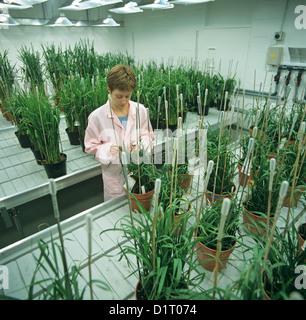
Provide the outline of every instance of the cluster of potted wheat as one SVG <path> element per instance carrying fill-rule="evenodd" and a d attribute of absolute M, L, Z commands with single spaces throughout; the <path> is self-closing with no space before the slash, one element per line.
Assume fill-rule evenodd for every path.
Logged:
<path fill-rule="evenodd" d="M 305 259 L 305 228 L 303 224 L 296 228 L 297 217 L 293 214 L 296 202 L 291 201 L 287 204 L 285 200 L 302 191 L 294 186 L 290 190 L 290 185 L 295 183 L 305 184 L 304 176 L 305 172 L 303 146 L 305 146 L 305 123 L 301 122 L 298 128 L 297 142 L 293 143 L 280 139 L 285 132 L 276 133 L 264 131 L 266 115 L 262 117 L 260 128 L 254 125 L 252 135 L 242 139 L 244 151 L 237 157 L 231 141 L 230 127 L 226 129 L 222 119 L 227 115 L 222 114 L 220 129 L 214 130 L 208 125 L 206 135 L 207 139 L 205 148 L 206 166 L 202 185 L 204 192 L 198 194 L 200 202 L 194 205 L 186 191 L 178 186 L 178 166 L 176 154 L 179 139 L 174 138 L 173 143 L 172 164 L 163 164 L 162 168 L 151 168 L 147 177 L 151 176 L 151 184 L 156 179 L 153 199 L 149 210 L 136 200 L 141 215 L 137 215 L 131 206 L 130 215 L 123 218 L 119 228 L 132 245 L 122 247 L 122 255 L 130 261 L 136 257 L 139 282 L 135 291 L 137 299 L 163 299 L 199 297 L 207 299 L 223 298 L 236 299 L 290 299 L 295 289 L 294 282 L 295 270 Z M 229 257 L 237 247 L 243 248 L 254 255 L 244 265 L 243 274 L 231 285 L 224 289 L 218 288 L 218 272 L 226 267 Z M 200 278 L 190 276 L 196 268 L 196 264 L 215 274 L 214 287 L 199 294 L 191 290 L 205 274 L 196 273 Z M 241 179 L 237 187 L 234 183 L 235 170 L 239 163 L 239 159 L 246 179 Z M 255 247 L 246 243 L 238 236 L 242 231 L 258 243 Z M 123 165 L 127 184 L 131 182 L 129 178 L 129 167 Z M 280 211 L 288 204 L 288 217 L 283 217 Z M 285 226 L 282 231 L 276 226 L 279 220 L 284 220 Z M 270 150 L 278 140 L 278 147 L 272 150 L 278 152 L 274 158 Z M 280 121 L 284 121 L 284 117 L 274 125 L 274 130 L 278 130 Z M 132 171 L 138 172 L 137 163 Z M 178 270 L 187 270 L 186 274 L 182 271 L 177 275 Z M 177 260 L 169 258 L 175 254 Z M 159 247 L 160 241 L 166 245 Z M 172 276 L 176 276 L 177 282 L 173 280 Z M 167 262 L 162 259 L 169 256 Z M 273 119 L 273 111 L 269 120 Z M 152 165 L 148 161 L 147 168 Z M 290 126 L 294 128 L 295 122 Z M 192 258 L 197 257 L 197 262 Z M 200 149 L 198 141 L 198 153 Z"/>

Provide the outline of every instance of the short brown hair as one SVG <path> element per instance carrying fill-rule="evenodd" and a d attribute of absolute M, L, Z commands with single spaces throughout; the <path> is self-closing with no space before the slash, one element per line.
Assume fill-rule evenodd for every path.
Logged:
<path fill-rule="evenodd" d="M 135 90 L 136 86 L 136 80 L 135 75 L 133 70 L 130 66 L 126 65 L 116 65 L 108 72 L 107 77 L 107 85 L 111 91 L 117 89 L 122 91 L 126 91 Z"/>

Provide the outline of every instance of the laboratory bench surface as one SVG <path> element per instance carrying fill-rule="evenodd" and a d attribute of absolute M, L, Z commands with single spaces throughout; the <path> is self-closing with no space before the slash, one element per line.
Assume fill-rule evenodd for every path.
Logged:
<path fill-rule="evenodd" d="M 86 216 L 90 213 L 93 219 L 92 238 L 92 261 L 91 265 L 92 279 L 102 281 L 109 286 L 109 290 L 103 290 L 94 285 L 94 299 L 101 300 L 116 300 L 135 299 L 134 293 L 137 282 L 136 276 L 131 274 L 131 270 L 128 266 L 125 259 L 119 260 L 120 245 L 124 245 L 127 241 L 119 230 L 113 230 L 100 234 L 104 230 L 113 228 L 123 216 L 129 216 L 129 208 L 126 196 L 124 195 L 100 204 L 61 222 L 61 227 L 63 235 L 66 255 L 69 267 L 75 265 L 79 267 L 82 277 L 78 283 L 81 290 L 86 286 L 84 299 L 90 299 L 89 287 L 85 285 L 89 281 L 88 258 L 88 235 L 86 227 Z M 60 246 L 58 230 L 56 225 L 46 229 L 0 250 L 0 264 L 6 268 L 8 276 L 7 289 L 3 288 L 3 295 L 27 300 L 29 288 L 36 266 L 40 251 L 38 247 L 38 241 L 43 241 L 50 245 L 52 241 Z M 225 288 L 241 277 L 240 273 L 248 262 L 252 251 L 244 252 L 244 247 L 237 244 L 225 268 L 218 273 L 218 287 Z M 213 288 L 214 274 L 199 266 L 196 271 L 192 271 L 192 275 L 205 272 L 205 278 L 195 290 L 200 291 Z M 51 271 L 48 266 L 46 270 L 40 269 L 36 277 L 36 281 L 48 278 L 47 270 Z M 195 197 L 197 184 L 197 179 L 193 179 L 191 198 L 193 208 L 196 203 Z M 304 203 L 300 202 L 293 212 L 295 216 L 305 212 Z M 255 241 L 244 233 L 243 242 L 251 247 L 255 245 Z M 288 208 L 283 207 L 281 215 L 286 218 Z M 34 294 L 39 294 L 39 286 L 35 286 Z M 277 225 L 282 226 L 284 221 L 280 218 Z M 200 194 L 204 181 L 200 181 Z M 236 177 L 235 183 L 239 182 Z M 133 213 L 134 216 L 140 213 Z"/>

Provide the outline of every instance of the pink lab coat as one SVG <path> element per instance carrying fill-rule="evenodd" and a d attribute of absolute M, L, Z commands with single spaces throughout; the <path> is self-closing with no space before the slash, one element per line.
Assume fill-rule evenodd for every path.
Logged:
<path fill-rule="evenodd" d="M 85 153 L 94 154 L 97 162 L 101 163 L 104 188 L 104 202 L 120 195 L 124 194 L 124 187 L 125 181 L 118 153 L 114 157 L 109 150 L 112 144 L 121 145 L 129 151 L 132 145 L 136 145 L 136 113 L 137 103 L 132 101 L 130 103 L 128 118 L 125 131 L 120 121 L 114 112 L 110 110 L 109 100 L 107 103 L 93 111 L 88 118 L 88 125 L 86 129 L 84 141 L 85 147 Z M 154 136 L 152 128 L 150 123 L 150 136 L 148 131 L 147 114 L 145 107 L 139 103 L 139 112 L 140 126 L 139 135 L 143 144 L 144 148 L 150 151 L 150 138 L 153 147 Z"/>

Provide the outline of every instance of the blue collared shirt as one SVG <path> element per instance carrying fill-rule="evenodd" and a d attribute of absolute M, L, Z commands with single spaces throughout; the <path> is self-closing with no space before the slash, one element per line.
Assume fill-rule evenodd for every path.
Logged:
<path fill-rule="evenodd" d="M 128 117 L 128 115 L 127 115 L 123 117 L 118 117 L 118 118 L 120 121 L 124 129 L 126 130 L 127 121 Z"/>

